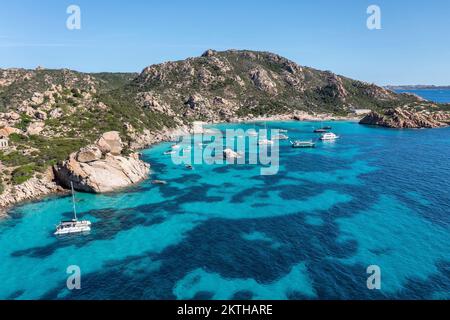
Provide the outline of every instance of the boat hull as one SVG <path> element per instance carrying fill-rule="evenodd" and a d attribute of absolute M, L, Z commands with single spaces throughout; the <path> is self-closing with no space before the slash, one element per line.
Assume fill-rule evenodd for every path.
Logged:
<path fill-rule="evenodd" d="M 65 235 L 70 234 L 87 232 L 91 231 L 91 222 L 89 221 L 81 221 L 77 222 L 72 223 L 72 225 L 68 226 L 60 225 L 58 226 L 56 231 L 55 231 L 54 235 Z"/>
<path fill-rule="evenodd" d="M 315 144 L 311 145 L 294 145 L 291 147 L 296 148 L 315 148 Z"/>

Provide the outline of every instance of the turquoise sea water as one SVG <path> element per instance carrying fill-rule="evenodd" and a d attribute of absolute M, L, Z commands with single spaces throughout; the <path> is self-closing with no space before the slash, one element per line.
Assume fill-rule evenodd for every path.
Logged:
<path fill-rule="evenodd" d="M 450 299 L 450 129 L 416 130 L 394 130 L 364 126 L 351 122 L 323 123 L 334 127 L 332 131 L 342 136 L 336 143 L 318 143 L 317 149 L 292 149 L 287 141 L 282 141 L 280 148 L 280 172 L 273 176 L 260 176 L 260 167 L 251 165 L 196 165 L 193 171 L 173 164 L 170 157 L 161 154 L 171 145 L 164 143 L 144 151 L 144 159 L 152 164 L 152 179 L 166 180 L 168 185 L 152 185 L 150 180 L 119 193 L 101 195 L 77 194 L 79 215 L 94 222 L 91 234 L 56 238 L 53 234 L 55 224 L 71 216 L 71 197 L 55 197 L 14 208 L 9 219 L 0 222 L 0 299 L 346 299 Z M 317 137 L 310 132 L 317 124 L 305 122 L 268 123 L 269 128 L 287 128 L 292 139 Z M 66 287 L 66 267 L 77 264 L 81 269 L 81 290 L 69 291 Z M 366 269 L 370 264 L 381 267 L 381 290 L 368 290 Z M 253 124 L 221 125 L 220 128 L 253 128 Z"/>
<path fill-rule="evenodd" d="M 420 96 L 425 99 L 436 102 L 441 103 L 450 103 L 450 89 L 419 89 L 415 90 L 397 90 L 398 93 L 412 93 Z"/>

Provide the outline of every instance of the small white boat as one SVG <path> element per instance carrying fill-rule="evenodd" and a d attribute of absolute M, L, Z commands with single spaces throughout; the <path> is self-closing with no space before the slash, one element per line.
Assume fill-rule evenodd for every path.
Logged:
<path fill-rule="evenodd" d="M 261 139 L 258 141 L 258 145 L 273 145 L 274 143 L 273 141 L 266 139 Z"/>
<path fill-rule="evenodd" d="M 282 133 L 288 133 L 288 130 L 284 129 L 279 129 L 279 132 Z"/>
<path fill-rule="evenodd" d="M 180 145 L 175 144 L 170 147 L 174 150 L 180 149 Z"/>
<path fill-rule="evenodd" d="M 258 136 L 258 133 L 254 130 L 249 130 L 247 134 L 249 136 Z"/>
<path fill-rule="evenodd" d="M 286 140 L 290 138 L 288 136 L 283 134 L 278 134 L 280 135 L 276 135 L 272 137 L 272 140 Z"/>
<path fill-rule="evenodd" d="M 177 153 L 174 151 L 168 151 L 164 152 L 164 155 L 171 155 Z"/>
<path fill-rule="evenodd" d="M 61 221 L 59 225 L 57 225 L 54 235 L 63 235 L 77 233 L 87 232 L 91 231 L 91 222 L 87 220 L 79 221 L 77 218 L 76 208 L 75 201 L 75 196 L 72 181 L 71 183 L 72 196 L 73 208 L 74 217 L 72 220 L 68 221 Z"/>
<path fill-rule="evenodd" d="M 325 141 L 333 141 L 339 138 L 339 136 L 338 136 L 333 133 L 329 132 L 330 133 L 324 133 L 320 138 L 320 140 Z"/>
<path fill-rule="evenodd" d="M 298 141 L 291 142 L 292 147 L 295 148 L 313 148 L 315 147 L 315 143 L 311 140 L 306 141 L 296 140 Z"/>

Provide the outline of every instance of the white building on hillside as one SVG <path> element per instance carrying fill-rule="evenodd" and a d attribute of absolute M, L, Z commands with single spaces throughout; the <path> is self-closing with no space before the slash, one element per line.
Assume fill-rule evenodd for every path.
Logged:
<path fill-rule="evenodd" d="M 7 149 L 9 144 L 8 143 L 8 139 L 3 137 L 0 137 L 0 150 L 5 149 Z"/>

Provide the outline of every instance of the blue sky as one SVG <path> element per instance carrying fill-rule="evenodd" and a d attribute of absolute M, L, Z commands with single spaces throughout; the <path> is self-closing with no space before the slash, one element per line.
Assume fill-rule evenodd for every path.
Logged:
<path fill-rule="evenodd" d="M 423 1 L 407 0 L 317 0 L 311 1 L 289 0 L 270 1 L 260 0 L 197 0 L 167 0 L 163 1 L 145 0 L 112 1 L 104 0 L 15 0 L 2 3 L 0 13 L 0 68 L 17 67 L 33 68 L 39 65 L 49 68 L 69 68 L 88 72 L 111 71 L 141 71 L 145 66 L 170 60 L 177 60 L 199 55 L 208 48 L 223 50 L 232 48 L 271 51 L 287 57 L 302 65 L 328 70 L 354 78 L 379 84 L 423 84 L 450 85 L 450 0 Z M 367 8 L 372 3 L 381 7 L 382 30 L 368 30 L 366 26 Z M 70 31 L 66 28 L 67 8 L 71 3 L 81 7 L 81 30 Z"/>

